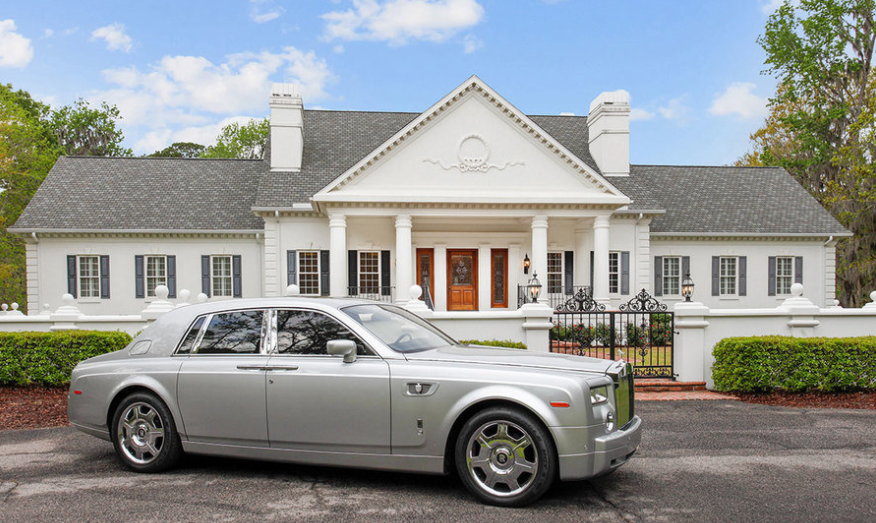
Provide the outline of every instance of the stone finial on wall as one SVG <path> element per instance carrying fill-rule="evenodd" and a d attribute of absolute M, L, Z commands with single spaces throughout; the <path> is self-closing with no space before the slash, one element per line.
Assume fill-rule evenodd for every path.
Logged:
<path fill-rule="evenodd" d="M 871 302 L 864 305 L 863 308 L 866 309 L 876 309 L 876 290 L 875 290 L 871 292 L 869 296 L 871 300 Z"/>
<path fill-rule="evenodd" d="M 141 313 L 141 316 L 147 321 L 153 321 L 163 314 L 175 308 L 173 303 L 168 300 L 169 290 L 167 286 L 163 285 L 160 285 L 155 288 L 155 293 L 156 299 L 151 302 Z"/>

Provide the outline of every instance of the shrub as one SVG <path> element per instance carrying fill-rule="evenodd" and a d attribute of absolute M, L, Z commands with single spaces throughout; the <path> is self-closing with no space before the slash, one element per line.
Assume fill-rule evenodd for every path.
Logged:
<path fill-rule="evenodd" d="M 638 325 L 634 323 L 627 323 L 626 327 L 627 345 L 631 347 L 641 347 L 649 345 L 649 329 Z"/>
<path fill-rule="evenodd" d="M 612 334 L 610 325 L 607 325 L 603 323 L 596 324 L 594 331 L 594 339 L 600 344 L 607 347 L 611 345 L 611 338 Z M 615 344 L 620 345 L 620 341 L 615 335 Z"/>
<path fill-rule="evenodd" d="M 116 351 L 122 349 L 132 340 L 131 336 L 123 332 L 87 331 L 76 330 L 53 332 L 8 332 L 0 333 L 0 385 L 22 386 L 35 384 L 47 386 L 61 386 L 69 383 L 72 370 L 78 362 L 98 355 Z"/>
<path fill-rule="evenodd" d="M 790 392 L 819 391 L 827 392 L 857 390 L 876 390 L 876 336 L 852 338 L 797 338 L 777 336 L 761 337 L 740 337 L 723 339 L 714 347 L 715 362 L 711 370 L 716 390 L 750 392 L 786 391 Z"/>
<path fill-rule="evenodd" d="M 651 316 L 650 334 L 651 338 L 651 344 L 654 346 L 666 346 L 672 339 L 672 320 L 670 314 L 655 314 Z"/>
<path fill-rule="evenodd" d="M 528 349 L 527 345 L 521 342 L 517 342 L 512 340 L 459 340 L 459 344 L 476 345 L 522 349 Z"/>

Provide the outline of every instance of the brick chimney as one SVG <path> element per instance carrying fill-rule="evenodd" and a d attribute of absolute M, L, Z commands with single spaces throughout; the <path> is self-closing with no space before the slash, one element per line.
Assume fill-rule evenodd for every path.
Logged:
<path fill-rule="evenodd" d="M 270 119 L 270 165 L 272 171 L 300 171 L 302 166 L 303 150 L 303 104 L 298 85 L 274 83 L 271 90 L 270 103 L 271 114 Z"/>
<path fill-rule="evenodd" d="M 628 176 L 630 172 L 629 159 L 629 138 L 630 96 L 624 89 L 611 92 L 602 92 L 591 104 L 587 122 L 589 134 L 589 146 L 591 154 L 604 176 Z"/>

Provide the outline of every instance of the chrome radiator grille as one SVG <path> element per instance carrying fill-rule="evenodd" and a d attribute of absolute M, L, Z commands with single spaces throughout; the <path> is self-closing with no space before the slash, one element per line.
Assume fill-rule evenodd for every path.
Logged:
<path fill-rule="evenodd" d="M 628 362 L 621 367 L 616 375 L 612 375 L 615 382 L 615 397 L 617 410 L 618 427 L 625 428 L 635 415 L 634 393 L 633 372 L 632 367 Z"/>

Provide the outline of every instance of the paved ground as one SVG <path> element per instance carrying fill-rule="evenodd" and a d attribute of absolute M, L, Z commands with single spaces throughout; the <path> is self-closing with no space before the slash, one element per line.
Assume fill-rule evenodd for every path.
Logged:
<path fill-rule="evenodd" d="M 874 522 L 876 513 L 876 411 L 846 410 L 805 410 L 755 405 L 736 401 L 687 401 L 679 402 L 644 402 L 638 405 L 646 427 L 640 455 L 612 476 L 586 482 L 558 484 L 538 505 L 518 510 L 492 508 L 473 502 L 455 478 L 447 478 L 282 465 L 220 459 L 192 458 L 177 472 L 151 476 L 125 472 L 114 460 L 111 445 L 68 428 L 0 432 L 0 521 L 13 523 L 59 521 L 197 521 L 214 523 L 226 521 L 448 521 L 687 522 L 824 522 Z"/>

